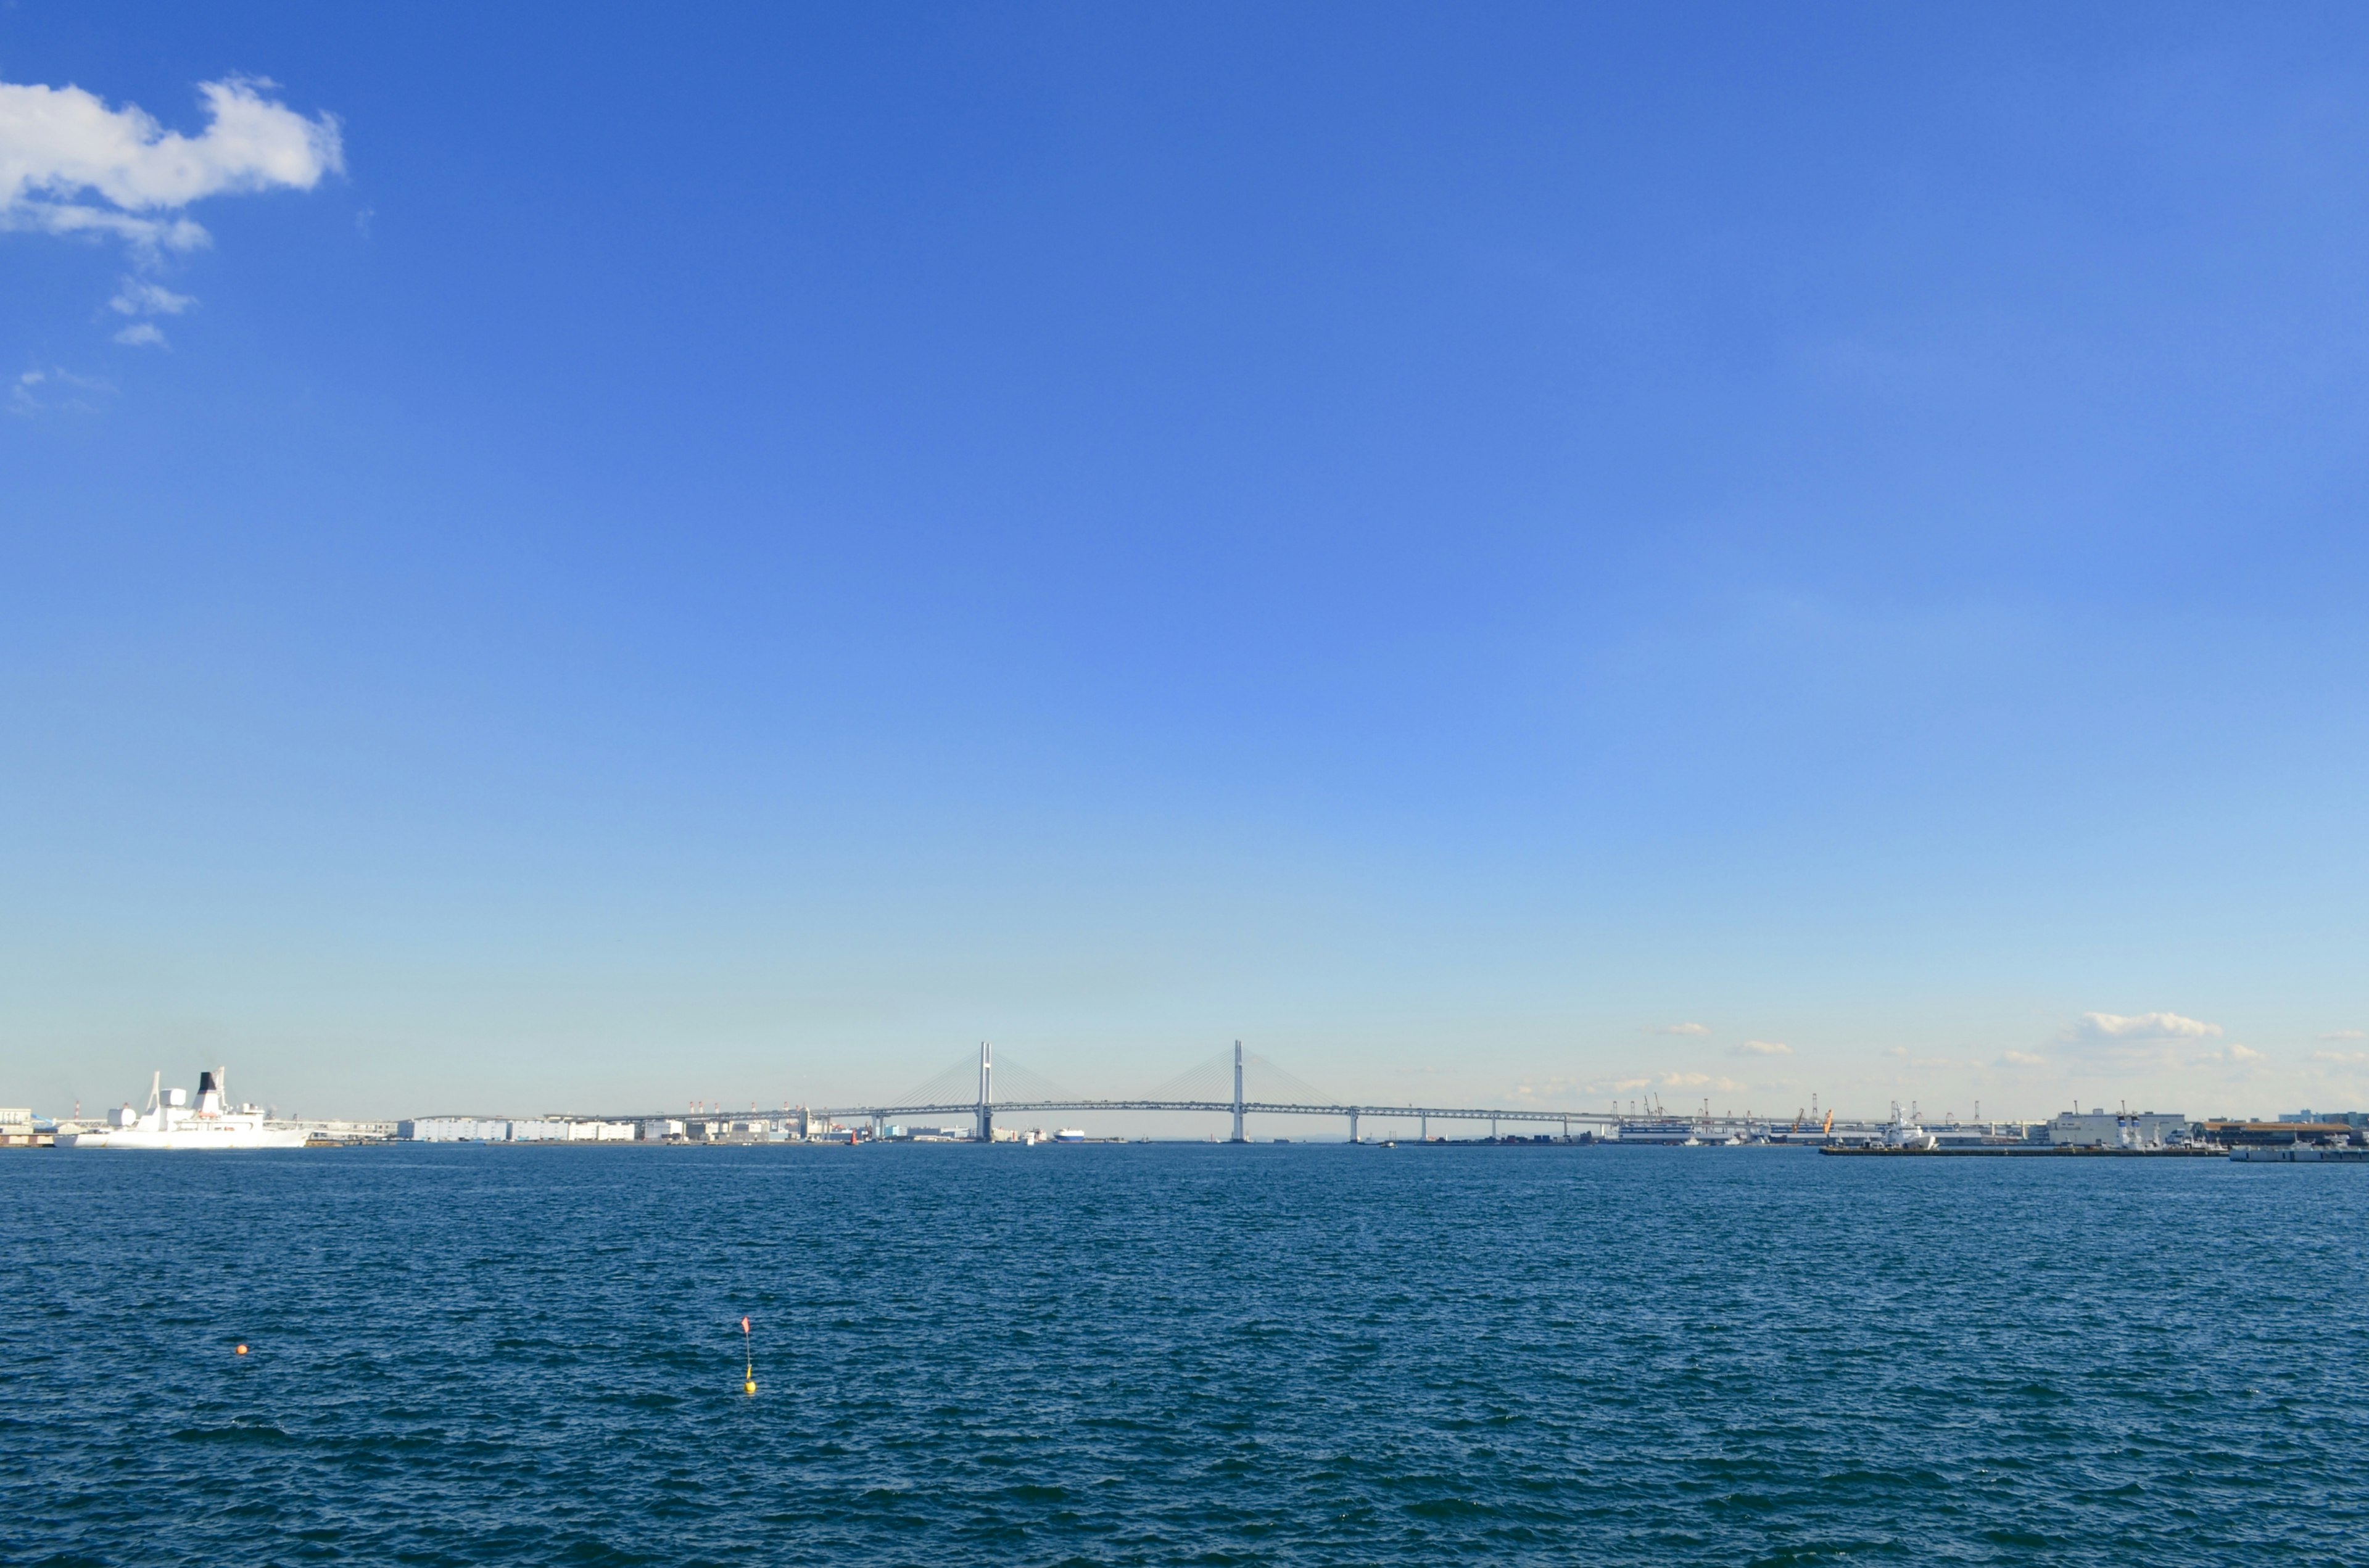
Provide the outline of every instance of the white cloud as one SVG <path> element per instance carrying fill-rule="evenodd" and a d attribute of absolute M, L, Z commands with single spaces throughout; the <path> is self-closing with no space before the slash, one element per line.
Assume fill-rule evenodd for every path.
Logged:
<path fill-rule="evenodd" d="M 1778 1057 L 1791 1057 L 1793 1053 L 1791 1047 L 1785 1043 L 1753 1039 L 1747 1039 L 1729 1054 L 1742 1056 Z"/>
<path fill-rule="evenodd" d="M 1884 1057 L 1898 1059 L 1906 1059 L 1909 1055 L 1907 1048 L 1904 1047 L 1894 1047 L 1884 1048 L 1882 1053 Z"/>
<path fill-rule="evenodd" d="M 154 268 L 166 252 L 185 252 L 208 245 L 211 236 L 182 210 L 206 197 L 282 189 L 310 189 L 344 166 L 338 123 L 332 115 L 308 119 L 263 96 L 269 81 L 235 77 L 200 85 L 209 123 L 196 137 L 167 131 L 135 105 L 114 109 L 81 87 L 0 83 L 0 229 L 126 241 L 138 265 Z M 152 282 L 127 279 L 109 305 L 120 315 L 140 317 L 181 314 L 195 301 Z M 135 347 L 166 347 L 162 330 L 144 320 L 114 334 L 116 343 Z"/>
<path fill-rule="evenodd" d="M 1711 1032 L 1708 1026 L 1699 1023 L 1687 1022 L 1654 1027 L 1649 1032 L 1662 1036 L 1707 1036 Z"/>
<path fill-rule="evenodd" d="M 2003 1053 L 2001 1059 L 2003 1064 L 2025 1067 L 2047 1066 L 2047 1059 L 2034 1054 L 2010 1049 Z"/>
<path fill-rule="evenodd" d="M 0 207 L 0 230 L 31 230 L 62 235 L 113 235 L 129 241 L 143 251 L 197 249 L 210 243 L 210 236 L 202 226 L 187 218 L 153 219 L 106 211 L 80 203 L 17 200 Z"/>
<path fill-rule="evenodd" d="M 6 407 L 10 414 L 29 418 L 53 408 L 80 412 L 95 412 L 95 406 L 84 394 L 101 395 L 113 393 L 115 388 L 102 378 L 79 375 L 58 366 L 47 370 L 34 369 L 24 372 L 9 386 Z"/>
<path fill-rule="evenodd" d="M 260 95 L 268 82 L 232 78 L 200 86 L 210 123 L 198 137 L 167 131 L 134 105 L 114 109 L 83 88 L 0 83 L 0 227 L 63 234 L 113 234 L 146 249 L 187 250 L 208 243 L 205 230 L 178 212 L 204 197 L 280 189 L 309 189 L 344 166 L 338 126 L 334 117 L 306 118 Z"/>
<path fill-rule="evenodd" d="M 2262 1059 L 2262 1053 L 2252 1049 L 2240 1043 L 2232 1043 L 2227 1048 L 2226 1053 L 2228 1059 L 2237 1062 L 2246 1062 Z"/>
<path fill-rule="evenodd" d="M 122 281 L 118 292 L 109 302 L 109 307 L 123 315 L 180 315 L 196 302 L 189 296 L 178 294 L 155 283 L 126 277 Z"/>
<path fill-rule="evenodd" d="M 2323 1041 L 2334 1042 L 2369 1039 L 2369 1032 L 2359 1029 L 2342 1029 L 2321 1034 L 2318 1038 Z"/>
<path fill-rule="evenodd" d="M 1712 1089 L 1731 1093 L 1744 1091 L 1746 1085 L 1725 1076 L 1715 1076 L 1700 1071 L 1687 1070 L 1663 1074 L 1658 1081 L 1662 1087 L 1672 1089 Z"/>
<path fill-rule="evenodd" d="M 2094 1012 L 2083 1013 L 2075 1032 L 2081 1037 L 2095 1040 L 2155 1040 L 2194 1039 L 2221 1036 L 2222 1027 L 2164 1011 L 2127 1016 Z"/>

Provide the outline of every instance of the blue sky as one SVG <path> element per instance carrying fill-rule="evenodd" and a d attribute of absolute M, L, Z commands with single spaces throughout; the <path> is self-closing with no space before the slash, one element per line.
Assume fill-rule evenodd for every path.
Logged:
<path fill-rule="evenodd" d="M 1341 1095 L 1598 1105 L 1657 1092 L 1670 1104 L 2043 1114 L 2079 1099 L 2211 1113 L 2369 1103 L 2363 504 L 2369 486 L 2369 20 L 2347 7 L 754 7 L 684 16 L 617 8 L 86 7 L 17 0 L 0 29 L 0 1100 L 60 1111 L 225 1059 L 248 1091 L 315 1114 L 640 1106 L 877 1094 L 923 1078 L 980 1040 L 1082 1089 L 1139 1090 L 1237 1037 Z M 26 120 L 68 86 L 157 123 L 91 150 Z M 208 132 L 207 84 L 241 95 L 259 142 Z"/>

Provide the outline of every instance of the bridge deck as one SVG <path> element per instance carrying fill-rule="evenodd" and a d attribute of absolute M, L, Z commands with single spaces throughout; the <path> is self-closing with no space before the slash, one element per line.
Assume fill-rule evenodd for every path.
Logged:
<path fill-rule="evenodd" d="M 1146 1112 L 1304 1116 L 1384 1120 L 1432 1118 L 1447 1121 L 1482 1121 L 1604 1127 L 1634 1126 L 1643 1122 L 1727 1130 L 1812 1130 L 1807 1125 L 1796 1128 L 1791 1119 L 1763 1116 L 1670 1114 L 1649 1116 L 1609 1112 L 1533 1108 L 1493 1108 L 1362 1104 L 1324 1104 L 1217 1100 L 997 1100 L 985 1108 L 994 1115 L 1018 1113 L 1141 1111 Z M 976 1116 L 981 1108 L 976 1101 L 920 1104 L 814 1107 L 809 1115 L 833 1118 L 893 1119 L 932 1116 Z M 1836 1121 L 1836 1130 L 1863 1131 L 1862 1124 Z"/>

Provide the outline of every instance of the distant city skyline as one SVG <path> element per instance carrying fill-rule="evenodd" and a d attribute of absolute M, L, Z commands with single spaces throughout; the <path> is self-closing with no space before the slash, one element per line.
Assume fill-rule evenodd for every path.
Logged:
<path fill-rule="evenodd" d="M 830 1103 L 891 1094 L 988 1040 L 1084 1093 L 1139 1092 L 1238 1039 L 1345 1099 L 1596 1106 L 1658 1094 L 1671 1105 L 2040 1116 L 2079 1104 L 2223 1116 L 2369 1106 L 2369 828 L 2360 806 L 2368 755 L 2369 17 L 2341 6 L 1915 10 L 919 7 L 434 19 L 279 6 L 75 8 L 27 0 L 0 29 L 0 1104 L 100 1107 L 227 1062 L 237 1092 L 315 1116 Z"/>

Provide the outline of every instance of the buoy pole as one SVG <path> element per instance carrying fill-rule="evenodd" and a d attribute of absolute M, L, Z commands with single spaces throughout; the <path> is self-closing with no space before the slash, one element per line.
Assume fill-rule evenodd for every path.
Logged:
<path fill-rule="evenodd" d="M 753 1376 L 753 1354 L 750 1318 L 744 1314 L 741 1323 L 744 1333 L 744 1359 L 746 1369 L 743 1393 L 752 1397 L 758 1390 Z"/>

